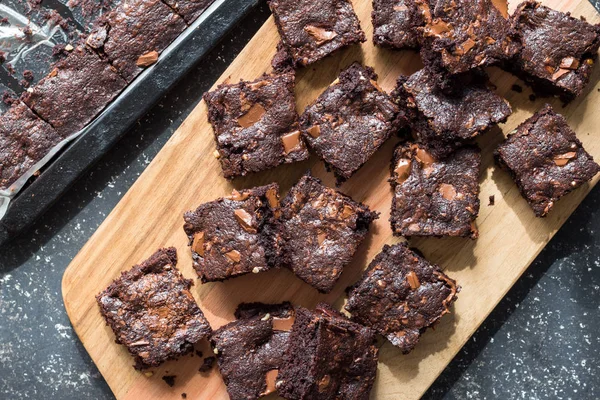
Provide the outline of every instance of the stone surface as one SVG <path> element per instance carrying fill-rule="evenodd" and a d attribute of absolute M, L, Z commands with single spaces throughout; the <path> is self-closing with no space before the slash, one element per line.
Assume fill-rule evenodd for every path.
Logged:
<path fill-rule="evenodd" d="M 268 9 L 264 6 L 254 12 L 185 79 L 130 132 L 99 164 L 94 167 L 28 232 L 0 250 L 0 398 L 63 399 L 113 399 L 112 394 L 73 332 L 63 307 L 60 284 L 65 268 L 199 100 L 202 93 L 209 88 L 268 16 Z M 597 370 L 599 364 L 600 298 L 600 187 L 597 187 L 587 198 L 427 393 L 425 399 L 560 398 L 592 399 L 600 397 Z"/>

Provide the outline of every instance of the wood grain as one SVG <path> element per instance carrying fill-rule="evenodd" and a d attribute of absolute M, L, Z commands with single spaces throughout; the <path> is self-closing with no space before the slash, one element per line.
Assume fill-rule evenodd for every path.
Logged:
<path fill-rule="evenodd" d="M 230 193 L 233 187 L 242 188 L 278 181 L 284 192 L 309 168 L 328 185 L 333 185 L 334 179 L 314 157 L 303 163 L 284 166 L 230 183 L 223 178 L 218 162 L 213 156 L 214 144 L 212 130 L 207 122 L 205 104 L 201 101 L 69 266 L 63 278 L 63 296 L 67 312 L 80 339 L 118 399 L 138 399 L 142 398 L 181 399 L 181 392 L 194 399 L 227 399 L 225 388 L 216 370 L 207 375 L 199 374 L 200 358 L 189 356 L 155 369 L 152 378 L 134 371 L 131 358 L 123 347 L 115 344 L 113 335 L 100 316 L 94 297 L 124 270 L 146 258 L 160 247 L 173 245 L 178 248 L 182 273 L 188 277 L 195 277 L 186 237 L 182 229 L 182 213 L 202 203 Z M 413 353 L 404 356 L 388 343 L 381 348 L 378 377 L 372 398 L 380 399 L 417 399 L 426 390 L 564 222 L 599 178 L 561 200 L 546 219 L 536 219 L 507 174 L 493 166 L 492 151 L 504 136 L 543 105 L 546 100 L 530 101 L 528 87 L 520 94 L 509 89 L 518 79 L 493 67 L 489 72 L 500 93 L 510 101 L 514 112 L 506 124 L 487 133 L 480 141 L 484 156 L 481 178 L 481 211 L 477 221 L 480 231 L 480 239 L 420 239 L 411 241 L 432 261 L 439 263 L 463 288 L 450 316 L 445 317 L 435 331 L 428 331 Z M 276 302 L 286 300 L 309 307 L 323 300 L 342 306 L 344 288 L 358 279 L 362 270 L 384 244 L 394 243 L 388 220 L 392 194 L 388 182 L 388 168 L 396 138 L 392 139 L 352 178 L 340 189 L 382 213 L 366 241 L 332 293 L 323 296 L 284 269 L 248 275 L 223 283 L 196 285 L 192 291 L 213 327 L 217 328 L 233 318 L 234 308 L 242 301 Z M 410 74 L 422 66 L 416 53 L 377 49 L 371 43 L 370 0 L 355 0 L 354 5 L 369 39 L 368 43 L 341 51 L 313 66 L 299 71 L 296 88 L 298 111 L 303 110 L 337 75 L 340 69 L 357 60 L 374 67 L 382 87 L 390 92 L 399 73 Z M 590 153 L 600 160 L 599 68 L 596 68 L 591 85 L 584 96 L 563 109 L 555 99 L 549 99 L 567 118 Z M 271 17 L 218 81 L 252 80 L 270 69 L 269 62 L 279 38 Z M 586 0 L 547 0 L 545 4 L 597 23 L 600 17 Z M 160 379 L 166 373 L 178 376 L 172 389 Z M 496 205 L 488 206 L 489 195 L 495 195 Z M 204 354 L 210 351 L 203 342 Z"/>

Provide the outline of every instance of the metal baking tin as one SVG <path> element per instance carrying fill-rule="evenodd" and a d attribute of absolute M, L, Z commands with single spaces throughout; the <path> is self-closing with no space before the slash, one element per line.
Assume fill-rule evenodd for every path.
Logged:
<path fill-rule="evenodd" d="M 162 52 L 158 62 L 144 71 L 89 125 L 84 129 L 74 142 L 61 151 L 56 159 L 44 167 L 43 173 L 13 198 L 5 215 L 0 222 L 0 246 L 26 229 L 66 192 L 71 185 L 92 165 L 96 162 L 154 105 L 216 45 L 247 13 L 258 5 L 260 0 L 217 0 L 166 49 Z"/>

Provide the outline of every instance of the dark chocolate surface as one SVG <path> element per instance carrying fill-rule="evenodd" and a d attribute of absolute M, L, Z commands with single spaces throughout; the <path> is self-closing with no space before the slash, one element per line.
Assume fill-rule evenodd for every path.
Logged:
<path fill-rule="evenodd" d="M 182 32 L 187 28 L 185 21 L 169 7 L 160 0 L 122 0 L 116 8 L 103 16 L 97 27 L 91 34 L 88 43 L 94 47 L 101 50 L 108 58 L 112 64 L 129 83 L 143 70 L 138 64 L 138 60 L 141 56 L 154 51 L 159 53 L 163 50 Z"/>
<path fill-rule="evenodd" d="M 278 266 L 290 268 L 299 278 L 324 293 L 331 291 L 346 265 L 351 261 L 356 250 L 367 234 L 371 222 L 378 217 L 378 213 L 370 211 L 368 207 L 333 189 L 325 186 L 316 178 L 306 174 L 288 193 L 282 202 L 278 243 L 281 247 L 278 257 Z"/>
<path fill-rule="evenodd" d="M 177 255 L 175 247 L 159 250 L 147 260 L 125 272 L 108 287 L 96 297 L 100 308 L 101 313 L 115 334 L 117 343 L 123 344 L 134 357 L 136 370 L 155 367 L 168 360 L 193 352 L 193 345 L 211 333 L 210 326 L 189 290 L 193 284 L 192 280 L 185 279 L 176 267 Z"/>
<path fill-rule="evenodd" d="M 375 332 L 369 328 L 352 322 L 326 304 L 319 304 L 314 312 L 303 308 L 297 308 L 296 320 L 290 334 L 289 345 L 277 378 L 276 386 L 281 396 L 289 400 L 301 399 L 322 400 L 320 399 L 368 400 L 377 372 L 378 349 L 375 345 Z"/>
<path fill-rule="evenodd" d="M 427 69 L 423 69 L 408 77 L 401 76 L 398 80 L 397 87 L 391 95 L 406 115 L 415 138 L 428 146 L 430 151 L 438 157 L 444 157 L 460 146 L 484 132 L 493 125 L 505 121 L 513 111 L 507 101 L 492 91 L 487 85 L 487 76 L 482 73 L 475 73 L 463 75 L 458 79 L 448 82 L 449 86 L 444 89 L 439 88 L 436 84 L 439 76 Z"/>
<path fill-rule="evenodd" d="M 248 273 L 258 273 L 270 269 L 273 265 L 273 254 L 276 250 L 276 242 L 271 226 L 274 214 L 279 212 L 278 184 L 272 184 L 239 192 L 235 191 L 230 196 L 200 205 L 196 210 L 184 213 L 184 229 L 189 239 L 195 269 L 202 282 L 220 281 Z"/>
<path fill-rule="evenodd" d="M 500 145 L 496 151 L 496 157 L 499 163 L 510 171 L 520 190 L 538 217 L 545 217 L 557 200 L 580 186 L 591 179 L 600 171 L 600 167 L 586 151 L 562 115 L 555 113 L 550 105 L 546 105 L 544 108 L 522 123 L 508 139 Z"/>
<path fill-rule="evenodd" d="M 415 49 L 420 47 L 422 34 L 416 29 L 425 25 L 425 17 L 416 0 L 373 0 L 372 24 L 374 28 L 373 41 L 376 45 L 398 49 L 411 48 Z"/>
<path fill-rule="evenodd" d="M 512 23 L 522 45 L 522 51 L 508 64 L 510 69 L 522 77 L 533 86 L 538 94 L 547 95 L 559 95 L 565 101 L 569 101 L 582 93 L 589 81 L 600 44 L 600 24 L 595 25 L 561 12 L 546 7 L 535 1 L 525 1 L 519 5 L 512 17 Z"/>
<path fill-rule="evenodd" d="M 325 0 L 316 2 L 311 0 L 270 0 L 268 3 L 272 11 L 282 41 L 296 66 L 305 66 L 321 59 L 341 48 L 349 45 L 366 41 L 365 33 L 361 30 L 359 21 L 352 7 L 352 3 L 348 0 Z"/>
<path fill-rule="evenodd" d="M 349 178 L 372 156 L 389 137 L 399 129 L 398 108 L 387 94 L 376 83 L 377 76 L 371 67 L 364 67 L 357 63 L 353 64 L 340 73 L 339 78 L 330 85 L 303 113 L 300 118 L 300 123 L 308 144 L 335 174 L 339 183 Z"/>
<path fill-rule="evenodd" d="M 288 302 L 288 305 L 265 305 L 261 312 L 238 315 L 238 319 L 216 330 L 211 337 L 211 342 L 217 357 L 220 372 L 227 387 L 228 394 L 232 400 L 244 400 L 257 399 L 275 391 L 275 376 L 282 363 L 283 356 L 288 347 L 289 331 L 278 330 L 274 322 L 275 316 L 265 311 L 276 310 L 279 316 L 286 314 L 288 318 L 293 318 L 294 313 Z M 261 309 L 260 305 L 254 304 L 252 309 L 257 310 Z"/>
<path fill-rule="evenodd" d="M 304 160 L 309 156 L 307 149 L 299 131 L 295 100 L 294 87 L 294 72 L 285 72 L 280 74 L 264 75 L 259 79 L 248 82 L 242 81 L 236 84 L 222 84 L 215 90 L 204 95 L 208 108 L 208 118 L 213 128 L 217 145 L 217 153 L 226 179 L 245 175 L 250 172 L 256 172 L 275 167 L 281 164 Z"/>
<path fill-rule="evenodd" d="M 473 146 L 463 147 L 443 159 L 435 159 L 422 145 L 406 144 L 396 147 L 391 167 L 391 182 L 394 192 L 390 221 L 394 234 L 404 236 L 457 236 L 477 238 L 478 232 L 474 223 L 479 211 L 479 180 L 481 160 L 480 150 Z"/>
<path fill-rule="evenodd" d="M 35 115 L 26 105 L 20 102 L 16 102 L 4 113 L 0 117 L 0 190 L 5 190 L 11 185 L 29 169 L 47 155 L 51 148 L 60 142 L 63 138 L 48 124 Z"/>
<path fill-rule="evenodd" d="M 51 125 L 61 136 L 65 138 L 77 132 L 89 123 L 127 84 L 118 74 L 113 66 L 103 60 L 85 45 L 79 45 L 65 59 L 57 62 L 53 70 L 29 91 L 23 93 L 22 99 L 35 113 Z M 58 103 L 61 107 L 55 107 Z"/>
<path fill-rule="evenodd" d="M 384 336 L 394 345 L 400 348 L 404 354 L 414 349 L 424 331 L 438 322 L 442 316 L 450 312 L 449 308 L 456 299 L 456 295 L 460 288 L 456 286 L 456 282 L 443 273 L 439 267 L 430 263 L 407 247 L 404 242 L 391 246 L 385 245 L 382 250 L 370 263 L 362 278 L 350 290 L 346 310 L 350 312 L 354 321 L 371 327 Z"/>

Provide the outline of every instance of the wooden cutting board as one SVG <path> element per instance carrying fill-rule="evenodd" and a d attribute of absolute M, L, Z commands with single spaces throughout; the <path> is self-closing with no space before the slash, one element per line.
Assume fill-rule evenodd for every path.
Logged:
<path fill-rule="evenodd" d="M 151 378 L 135 371 L 126 349 L 114 343 L 114 336 L 101 317 L 94 297 L 124 270 L 145 259 L 161 246 L 176 246 L 179 252 L 179 266 L 186 277 L 195 277 L 186 237 L 183 231 L 183 212 L 231 192 L 232 188 L 245 188 L 277 181 L 285 192 L 308 169 L 332 187 L 335 181 L 315 157 L 303 163 L 288 165 L 232 182 L 223 179 L 218 161 L 212 155 L 215 148 L 212 130 L 207 121 L 205 104 L 201 101 L 69 266 L 64 275 L 62 288 L 65 305 L 75 331 L 118 399 L 180 399 L 185 392 L 188 399 L 227 399 L 225 388 L 216 369 L 206 375 L 198 372 L 202 359 L 196 356 L 188 356 L 155 369 Z M 481 232 L 478 240 L 455 238 L 410 240 L 430 260 L 439 264 L 463 287 L 452 313 L 433 330 L 429 330 L 412 353 L 404 355 L 387 343 L 381 347 L 378 376 L 372 399 L 417 399 L 423 394 L 600 178 L 562 199 L 546 219 L 537 219 L 507 174 L 493 165 L 492 151 L 505 135 L 542 106 L 546 100 L 529 101 L 531 91 L 513 76 L 492 67 L 489 72 L 500 93 L 510 101 L 514 112 L 506 124 L 485 134 L 480 143 L 484 154 L 481 178 L 481 210 L 477 223 Z M 274 270 L 259 274 L 251 274 L 222 283 L 197 284 L 191 289 L 212 326 L 216 328 L 233 319 L 233 310 L 242 301 L 280 302 L 286 300 L 309 307 L 324 300 L 341 307 L 345 288 L 358 279 L 362 271 L 383 245 L 398 242 L 391 234 L 388 221 L 392 195 L 388 181 L 389 165 L 396 139 L 391 139 L 341 190 L 382 213 L 352 263 L 347 267 L 333 292 L 327 295 L 320 294 L 285 270 Z M 297 106 L 300 111 L 334 80 L 341 69 L 356 60 L 373 67 L 379 75 L 379 83 L 387 91 L 392 90 L 398 75 L 413 73 L 421 67 L 418 56 L 413 52 L 379 49 L 372 46 L 371 1 L 354 0 L 354 5 L 369 40 L 365 44 L 341 51 L 313 66 L 300 70 L 297 77 Z M 586 95 L 564 108 L 554 99 L 549 100 L 568 120 L 589 152 L 600 161 L 600 84 L 600 68 L 596 68 Z M 270 70 L 270 61 L 279 39 L 271 17 L 217 82 L 251 80 Z M 600 17 L 587 0 L 547 0 L 545 4 L 597 23 Z M 164 375 L 176 375 L 175 386 L 171 388 L 160 378 Z M 524 93 L 516 93 L 509 88 L 519 82 Z M 488 197 L 495 195 L 495 206 L 488 206 Z M 205 355 L 210 351 L 204 343 L 199 345 Z"/>

